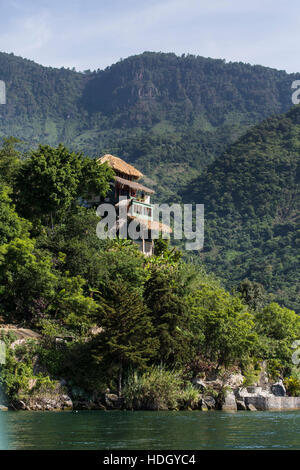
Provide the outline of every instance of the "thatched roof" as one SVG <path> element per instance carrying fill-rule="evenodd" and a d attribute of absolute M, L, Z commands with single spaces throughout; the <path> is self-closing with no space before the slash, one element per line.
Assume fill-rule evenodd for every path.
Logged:
<path fill-rule="evenodd" d="M 172 233 L 172 231 L 171 227 L 167 226 L 167 225 L 157 221 L 153 221 L 149 220 L 144 222 L 148 223 L 147 224 L 147 228 L 150 230 L 151 230 L 168 233 Z"/>
<path fill-rule="evenodd" d="M 136 220 L 140 225 L 146 229 L 155 231 L 168 233 L 172 233 L 172 228 L 167 225 L 160 222 L 146 219 L 139 218 L 134 216 L 128 216 L 128 218 L 132 220 Z"/>
<path fill-rule="evenodd" d="M 106 163 L 115 170 L 121 173 L 123 173 L 129 176 L 131 176 L 137 179 L 143 177 L 143 174 L 134 167 L 123 160 L 119 158 L 109 154 L 107 154 L 102 157 L 100 157 L 97 161 L 101 164 Z"/>
<path fill-rule="evenodd" d="M 116 176 L 115 179 L 118 183 L 124 186 L 126 186 L 138 191 L 141 191 L 150 194 L 154 194 L 155 192 L 155 191 L 139 183 L 127 180 Z"/>

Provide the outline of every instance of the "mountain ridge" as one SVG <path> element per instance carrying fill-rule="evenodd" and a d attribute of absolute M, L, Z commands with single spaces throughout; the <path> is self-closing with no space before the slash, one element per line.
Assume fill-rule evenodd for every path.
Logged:
<path fill-rule="evenodd" d="M 17 137 L 24 137 L 33 145 L 38 142 L 54 144 L 62 140 L 69 145 L 74 145 L 77 150 L 88 149 L 88 153 L 95 154 L 100 146 L 108 143 L 107 134 L 114 136 L 135 132 L 140 128 L 147 130 L 166 122 L 171 129 L 190 128 L 215 131 L 221 126 L 237 122 L 244 129 L 270 115 L 287 111 L 291 105 L 291 84 L 294 79 L 300 78 L 300 74 L 291 74 L 266 67 L 206 58 L 190 55 L 180 57 L 172 53 L 160 53 L 146 52 L 125 59 L 102 70 L 87 73 L 42 66 L 32 61 L 9 54 L 0 53 L 0 78 L 6 82 L 7 94 L 7 104 L 1 108 L 0 133 L 6 135 L 9 131 Z M 34 126 L 29 125 L 33 118 Z"/>

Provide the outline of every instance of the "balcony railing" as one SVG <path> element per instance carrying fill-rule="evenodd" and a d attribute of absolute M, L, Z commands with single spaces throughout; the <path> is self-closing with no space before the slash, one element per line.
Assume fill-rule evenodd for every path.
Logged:
<path fill-rule="evenodd" d="M 135 217 L 149 220 L 153 220 L 153 205 L 150 204 L 142 201 L 137 198 L 132 198 L 132 202 L 130 207 L 129 214 Z M 149 199 L 147 198 L 150 202 L 150 197 Z"/>

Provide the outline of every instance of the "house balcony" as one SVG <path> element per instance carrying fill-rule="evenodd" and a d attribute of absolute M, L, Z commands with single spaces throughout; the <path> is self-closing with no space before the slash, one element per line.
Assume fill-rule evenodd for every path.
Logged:
<path fill-rule="evenodd" d="M 128 215 L 129 215 L 136 218 L 148 220 L 153 221 L 153 213 L 154 207 L 150 203 L 150 196 L 143 197 L 145 198 L 132 197 L 130 207 L 128 211 Z"/>

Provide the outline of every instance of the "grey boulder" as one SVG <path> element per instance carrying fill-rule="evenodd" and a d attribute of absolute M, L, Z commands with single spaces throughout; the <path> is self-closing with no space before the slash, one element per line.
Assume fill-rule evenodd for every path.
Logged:
<path fill-rule="evenodd" d="M 274 396 L 281 397 L 287 396 L 286 395 L 286 390 L 282 381 L 281 379 L 280 381 L 279 381 L 272 385 L 271 390 Z"/>

